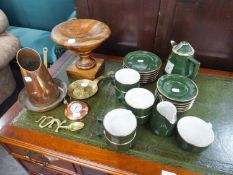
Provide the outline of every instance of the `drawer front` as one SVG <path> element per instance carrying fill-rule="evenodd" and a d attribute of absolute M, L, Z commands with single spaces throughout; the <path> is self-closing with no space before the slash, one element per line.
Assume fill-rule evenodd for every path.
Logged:
<path fill-rule="evenodd" d="M 38 153 L 22 148 L 15 146 L 9 145 L 11 146 L 7 146 L 9 149 L 11 154 L 15 157 L 14 154 L 21 156 L 25 159 L 30 161 L 31 160 L 34 162 L 40 162 L 38 163 L 44 166 L 54 166 L 59 167 L 72 172 L 75 174 L 76 173 L 81 174 L 80 169 L 76 170 L 76 168 L 72 163 L 61 160 L 60 159 L 49 156 L 47 156 L 43 154 Z"/>
<path fill-rule="evenodd" d="M 24 166 L 27 170 L 30 173 L 28 174 L 39 175 L 66 175 L 66 173 L 59 172 L 53 169 L 51 169 L 38 165 L 34 163 L 31 163 L 31 162 L 19 159 L 17 160 L 20 161 Z"/>
<path fill-rule="evenodd" d="M 80 168 L 80 169 L 83 174 L 84 175 L 107 175 L 107 173 L 102 172 L 89 168 L 81 166 L 81 167 L 77 165 L 75 165 L 77 169 Z"/>
<path fill-rule="evenodd" d="M 55 172 L 56 175 L 60 175 L 62 171 L 63 173 L 68 172 L 64 174 L 75 175 L 107 175 L 107 173 L 105 173 L 89 168 L 81 166 L 77 164 L 73 164 L 53 157 L 31 151 L 17 146 L 7 145 L 7 148 L 10 153 L 13 157 L 17 159 L 29 170 L 31 170 L 29 172 L 33 174 L 37 173 L 39 175 L 48 175 L 46 174 L 45 174 L 46 170 L 51 173 L 49 175 L 53 175 L 54 172 L 50 172 L 50 171 L 58 169 L 60 170 L 59 172 Z M 63 172 L 62 168 L 63 169 L 65 170 Z M 44 172 L 43 174 L 42 172 L 43 170 Z M 29 168 L 32 167 L 33 169 Z"/>

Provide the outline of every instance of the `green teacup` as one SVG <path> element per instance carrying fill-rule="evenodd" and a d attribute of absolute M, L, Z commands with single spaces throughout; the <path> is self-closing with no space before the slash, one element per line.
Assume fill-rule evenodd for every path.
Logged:
<path fill-rule="evenodd" d="M 124 98 L 125 93 L 129 90 L 136 87 L 139 87 L 140 75 L 138 72 L 133 69 L 125 68 L 126 69 L 121 69 L 116 72 L 115 75 L 115 81 L 116 97 L 117 95 L 118 99 L 121 99 L 121 101 L 123 96 Z"/>
<path fill-rule="evenodd" d="M 111 111 L 106 114 L 103 121 L 104 129 L 104 133 L 106 140 L 107 144 L 108 144 L 110 149 L 118 151 L 125 151 L 129 149 L 133 144 L 136 136 L 136 133 L 137 121 L 135 116 L 130 110 L 118 108 Z"/>
<path fill-rule="evenodd" d="M 118 143 L 118 144 L 112 141 L 111 142 L 111 138 L 110 140 L 104 131 L 104 137 L 105 135 L 106 142 L 111 150 L 118 151 L 126 151 L 133 147 L 135 141 L 136 135 L 136 131 L 134 134 L 133 138 L 127 142 L 123 143 Z"/>
<path fill-rule="evenodd" d="M 187 116 L 180 119 L 177 124 L 178 135 L 177 140 L 179 146 L 183 149 L 187 151 L 194 152 L 200 152 L 207 148 L 214 140 L 214 133 L 212 129 L 212 124 L 210 123 L 208 123 L 201 119 L 197 117 L 191 116 Z"/>
<path fill-rule="evenodd" d="M 162 101 L 157 104 L 155 111 L 151 117 L 150 120 L 150 126 L 152 130 L 156 135 L 163 136 L 167 136 L 171 135 L 173 131 L 176 124 L 177 118 L 177 110 L 175 106 L 170 102 L 166 101 Z"/>
<path fill-rule="evenodd" d="M 142 88 L 133 88 L 127 92 L 125 96 L 125 100 L 127 108 L 131 110 L 135 115 L 139 124 L 145 124 L 148 119 L 152 111 L 152 107 L 155 101 L 155 97 L 154 96 L 149 90 Z"/>

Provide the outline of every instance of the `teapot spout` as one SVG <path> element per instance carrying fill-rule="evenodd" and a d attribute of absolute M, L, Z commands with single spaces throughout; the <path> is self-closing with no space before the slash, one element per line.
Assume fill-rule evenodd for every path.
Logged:
<path fill-rule="evenodd" d="M 173 47 L 178 44 L 173 40 L 170 41 L 172 47 Z"/>

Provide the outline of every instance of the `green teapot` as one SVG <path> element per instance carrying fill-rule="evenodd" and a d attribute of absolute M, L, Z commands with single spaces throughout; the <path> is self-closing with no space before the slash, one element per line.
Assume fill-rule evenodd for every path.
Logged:
<path fill-rule="evenodd" d="M 165 67 L 165 72 L 168 74 L 178 74 L 191 78 L 195 78 L 197 74 L 200 67 L 200 62 L 196 60 L 193 56 L 194 54 L 194 50 L 190 44 L 188 42 L 184 41 L 183 41 L 178 44 L 174 41 L 172 39 L 171 43 L 172 47 L 172 53 L 169 55 L 167 63 Z"/>

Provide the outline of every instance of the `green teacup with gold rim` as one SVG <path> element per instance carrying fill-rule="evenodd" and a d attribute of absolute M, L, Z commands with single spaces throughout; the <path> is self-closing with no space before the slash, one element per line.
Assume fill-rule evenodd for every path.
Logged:
<path fill-rule="evenodd" d="M 123 100 L 124 96 L 128 90 L 132 89 L 133 88 L 139 87 L 140 75 L 136 70 L 128 68 L 118 70 L 115 74 L 115 80 L 114 84 L 115 84 L 116 95 L 118 99 Z"/>
<path fill-rule="evenodd" d="M 166 101 L 162 101 L 157 104 L 155 109 L 152 114 L 150 120 L 150 126 L 154 134 L 161 136 L 167 136 L 171 135 L 175 127 L 177 119 L 177 110 L 175 106 L 175 105 L 170 102 Z"/>
<path fill-rule="evenodd" d="M 153 107 L 155 100 L 153 93 L 148 90 L 144 88 L 133 88 L 126 93 L 125 98 L 125 102 L 128 109 L 132 111 L 135 115 L 139 124 L 141 124 L 141 125 L 147 122 L 152 111 L 152 107 Z"/>
<path fill-rule="evenodd" d="M 137 121 L 135 116 L 130 110 L 119 108 L 111 111 L 106 114 L 103 121 L 104 129 L 104 133 L 106 141 L 109 146 L 110 149 L 117 151 L 125 151 L 129 149 L 133 144 L 136 136 L 136 133 Z"/>

